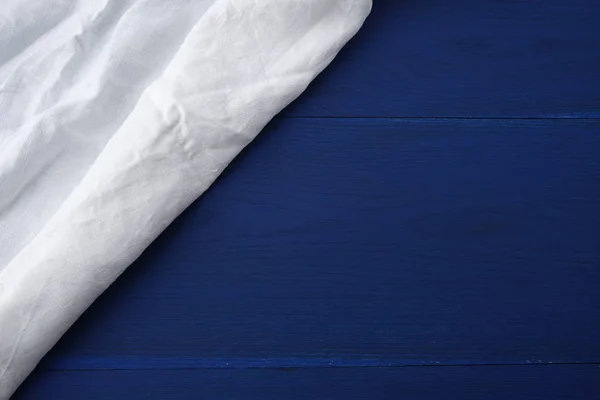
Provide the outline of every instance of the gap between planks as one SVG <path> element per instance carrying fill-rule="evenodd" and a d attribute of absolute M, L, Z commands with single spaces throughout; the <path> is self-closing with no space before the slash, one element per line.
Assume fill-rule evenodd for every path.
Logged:
<path fill-rule="evenodd" d="M 588 116 L 557 116 L 535 117 L 512 116 L 500 117 L 470 116 L 448 116 L 430 117 L 408 116 L 306 116 L 282 115 L 278 118 L 284 119 L 329 120 L 333 119 L 346 120 L 354 119 L 355 120 L 392 120 L 439 121 L 467 121 L 471 120 L 478 121 L 600 121 L 600 114 Z"/>
<path fill-rule="evenodd" d="M 42 369 L 49 371 L 68 371 L 72 370 L 81 371 L 108 370 L 190 370 L 213 369 L 287 369 L 310 368 L 370 368 L 459 367 L 487 367 L 510 366 L 542 366 L 565 365 L 600 365 L 598 361 L 545 361 L 534 359 L 519 361 L 493 362 L 460 360 L 438 361 L 420 361 L 385 359 L 354 359 L 332 358 L 215 358 L 181 357 L 160 358 L 144 357 L 68 357 L 54 360 L 52 364 Z"/>

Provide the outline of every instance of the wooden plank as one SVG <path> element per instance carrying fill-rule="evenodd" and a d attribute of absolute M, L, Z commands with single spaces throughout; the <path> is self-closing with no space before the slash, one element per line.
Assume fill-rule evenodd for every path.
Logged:
<path fill-rule="evenodd" d="M 234 163 L 205 196 L 176 221 L 74 327 L 49 357 L 44 367 L 84 368 L 96 362 L 103 368 L 113 368 L 129 357 L 175 359 L 188 356 L 193 362 L 218 364 L 236 358 L 253 365 L 274 361 L 285 368 L 287 359 L 299 358 L 306 362 L 373 363 L 395 365 L 600 361 L 600 319 L 596 309 L 600 301 L 600 248 L 598 199 L 600 195 L 600 121 L 558 120 L 554 121 L 279 119 Z"/>
<path fill-rule="evenodd" d="M 441 117 L 454 116 L 477 117 L 600 117 L 600 24 L 600 5 L 594 0 L 539 0 L 521 1 L 465 0 L 457 1 L 437 0 L 418 1 L 376 0 L 372 15 L 361 32 L 329 69 L 286 114 L 298 116 L 326 116 Z"/>
<path fill-rule="evenodd" d="M 585 399 L 596 398 L 600 376 L 599 365 L 556 365 L 546 366 L 434 367 L 398 368 L 318 368 L 283 370 L 211 370 L 91 371 L 59 371 L 34 374 L 15 396 L 13 400 L 56 399 L 66 400 L 75 399 L 101 400 L 140 399 L 164 400 L 193 399 L 313 399 L 339 399 L 418 400 L 459 399 L 463 400 L 498 399 L 548 400 L 559 399 Z"/>

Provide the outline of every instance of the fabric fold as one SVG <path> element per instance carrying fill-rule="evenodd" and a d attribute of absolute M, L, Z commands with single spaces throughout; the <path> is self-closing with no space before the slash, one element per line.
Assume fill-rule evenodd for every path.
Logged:
<path fill-rule="evenodd" d="M 269 120 L 303 91 L 314 77 L 326 67 L 345 43 L 357 32 L 371 9 L 371 0 L 216 0 L 193 26 L 162 73 L 143 90 L 131 111 L 114 130 L 97 156 L 58 207 L 37 232 L 0 270 L 0 399 L 7 399 L 46 353 L 80 315 L 141 253 L 186 207 L 205 191 L 235 156 L 256 136 Z"/>

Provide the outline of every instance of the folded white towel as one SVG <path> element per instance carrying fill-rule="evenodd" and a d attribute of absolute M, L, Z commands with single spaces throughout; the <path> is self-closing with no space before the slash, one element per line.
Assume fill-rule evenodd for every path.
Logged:
<path fill-rule="evenodd" d="M 0 13 L 0 399 L 6 399 L 75 320 L 189 204 L 201 195 L 239 151 L 249 143 L 275 114 L 297 97 L 360 27 L 371 9 L 371 0 L 4 0 Z"/>

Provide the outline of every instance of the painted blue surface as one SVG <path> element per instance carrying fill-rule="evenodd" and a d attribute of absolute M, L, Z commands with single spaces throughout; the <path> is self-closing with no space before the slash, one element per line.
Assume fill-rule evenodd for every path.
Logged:
<path fill-rule="evenodd" d="M 445 399 L 479 400 L 483 398 L 558 399 L 596 399 L 597 389 L 592 385 L 598 374 L 598 365 L 546 366 L 491 366 L 479 368 L 451 367 L 405 368 L 320 368 L 249 370 L 165 370 L 143 371 L 136 370 L 122 371 L 50 371 L 34 376 L 38 384 L 29 386 L 22 394 L 31 398 L 50 399 L 203 399 L 304 399 L 308 398 L 361 400 L 368 399 L 394 400 L 401 399 Z"/>
<path fill-rule="evenodd" d="M 299 100 L 272 122 L 200 200 L 193 204 L 81 318 L 16 394 L 16 399 L 399 399 L 588 399 L 600 397 L 600 210 L 600 3 L 589 0 L 506 1 L 478 0 L 375 0 L 375 9 L 364 30 Z"/>

